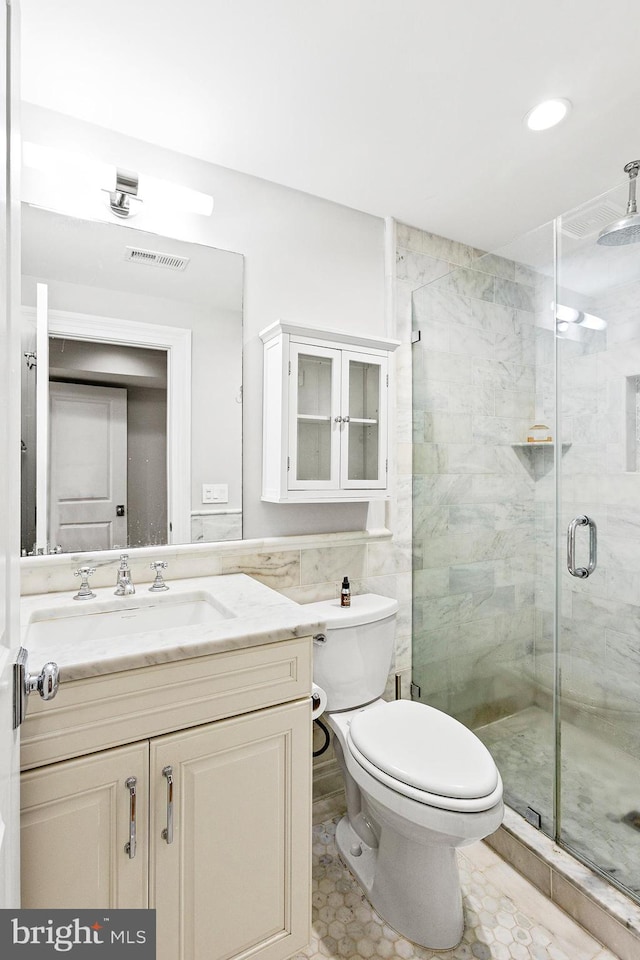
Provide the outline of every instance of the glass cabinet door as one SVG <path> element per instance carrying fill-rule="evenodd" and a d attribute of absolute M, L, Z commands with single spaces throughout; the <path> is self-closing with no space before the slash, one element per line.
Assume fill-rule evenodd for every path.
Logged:
<path fill-rule="evenodd" d="M 340 350 L 324 349 L 311 345 L 291 344 L 290 393 L 290 408 L 292 412 L 290 427 L 289 489 L 325 489 L 336 488 L 339 483 L 339 435 L 340 377 Z"/>
<path fill-rule="evenodd" d="M 387 365 L 386 358 L 344 351 L 343 356 L 343 379 L 341 413 L 342 417 L 341 484 L 343 488 L 373 488 L 386 486 L 386 425 L 383 414 L 386 409 Z"/>

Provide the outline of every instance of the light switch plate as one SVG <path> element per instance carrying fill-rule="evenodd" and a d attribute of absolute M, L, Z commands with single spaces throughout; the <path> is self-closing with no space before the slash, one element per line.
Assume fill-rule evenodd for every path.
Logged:
<path fill-rule="evenodd" d="M 220 483 L 202 483 L 202 504 L 213 503 L 228 503 L 228 484 Z"/>

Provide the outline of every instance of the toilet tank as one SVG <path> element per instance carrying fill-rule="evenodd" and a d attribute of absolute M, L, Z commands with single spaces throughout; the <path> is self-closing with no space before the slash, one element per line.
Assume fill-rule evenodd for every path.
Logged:
<path fill-rule="evenodd" d="M 372 594 L 352 595 L 350 607 L 341 607 L 339 599 L 310 604 L 305 607 L 326 624 L 325 642 L 314 642 L 313 652 L 314 662 L 313 668 L 314 680 L 327 694 L 327 711 L 337 711 L 355 708 L 379 698 L 384 692 L 393 656 L 397 610 L 399 605 L 397 600 Z"/>

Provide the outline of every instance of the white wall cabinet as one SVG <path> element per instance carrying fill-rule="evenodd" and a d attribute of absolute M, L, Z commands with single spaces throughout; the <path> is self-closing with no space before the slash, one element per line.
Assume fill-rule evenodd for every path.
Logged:
<path fill-rule="evenodd" d="M 264 346 L 263 454 L 262 500 L 272 502 L 313 502 L 380 499 L 388 496 L 389 356 L 399 345 L 397 341 L 318 330 L 277 322 L 260 333 Z"/>
<path fill-rule="evenodd" d="M 278 684 L 292 700 L 146 739 L 27 770 L 22 775 L 22 906 L 34 908 L 99 908 L 150 907 L 156 909 L 158 960 L 224 960 L 250 956 L 259 960 L 282 960 L 307 946 L 310 927 L 310 781 L 311 777 L 310 646 L 308 638 L 201 659 L 211 661 L 211 702 L 220 710 L 220 677 L 226 677 L 226 714 L 235 709 L 243 710 L 256 695 L 256 682 L 246 683 L 253 670 L 260 671 L 263 701 L 271 704 Z M 61 685 L 59 710 L 75 709 L 80 727 L 91 728 L 91 680 Z M 154 678 L 158 688 L 169 664 L 112 677 L 110 696 L 100 698 L 102 714 L 111 695 L 119 702 L 130 678 L 144 672 L 143 688 Z M 138 729 L 145 729 L 155 712 L 150 703 L 147 717 L 142 709 Z M 168 702 L 160 723 L 183 705 Z M 42 738 L 44 721 L 36 719 L 33 739 Z M 131 857 L 131 823 L 135 821 L 135 855 Z M 97 745 L 104 739 L 104 730 L 97 723 Z M 184 684 L 177 677 L 175 689 L 184 697 Z M 184 661 L 177 669 L 186 669 L 198 661 Z M 52 727 L 60 722 L 52 711 Z M 83 718 L 82 700 L 88 705 Z"/>

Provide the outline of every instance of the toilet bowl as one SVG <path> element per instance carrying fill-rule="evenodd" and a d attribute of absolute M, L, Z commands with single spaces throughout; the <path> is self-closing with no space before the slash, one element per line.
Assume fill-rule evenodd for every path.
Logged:
<path fill-rule="evenodd" d="M 456 849 L 484 838 L 498 828 L 503 818 L 502 781 L 491 755 L 476 736 L 456 720 L 427 705 L 408 700 L 382 701 L 393 650 L 397 601 L 373 595 L 353 596 L 350 608 L 342 608 L 336 600 L 310 605 L 327 629 L 314 642 L 314 680 L 328 694 L 325 717 L 333 733 L 333 743 L 345 786 L 347 813 L 337 826 L 336 841 L 340 854 L 358 880 L 374 908 L 387 923 L 410 940 L 433 949 L 449 949 L 457 945 L 463 934 L 463 913 Z"/>

